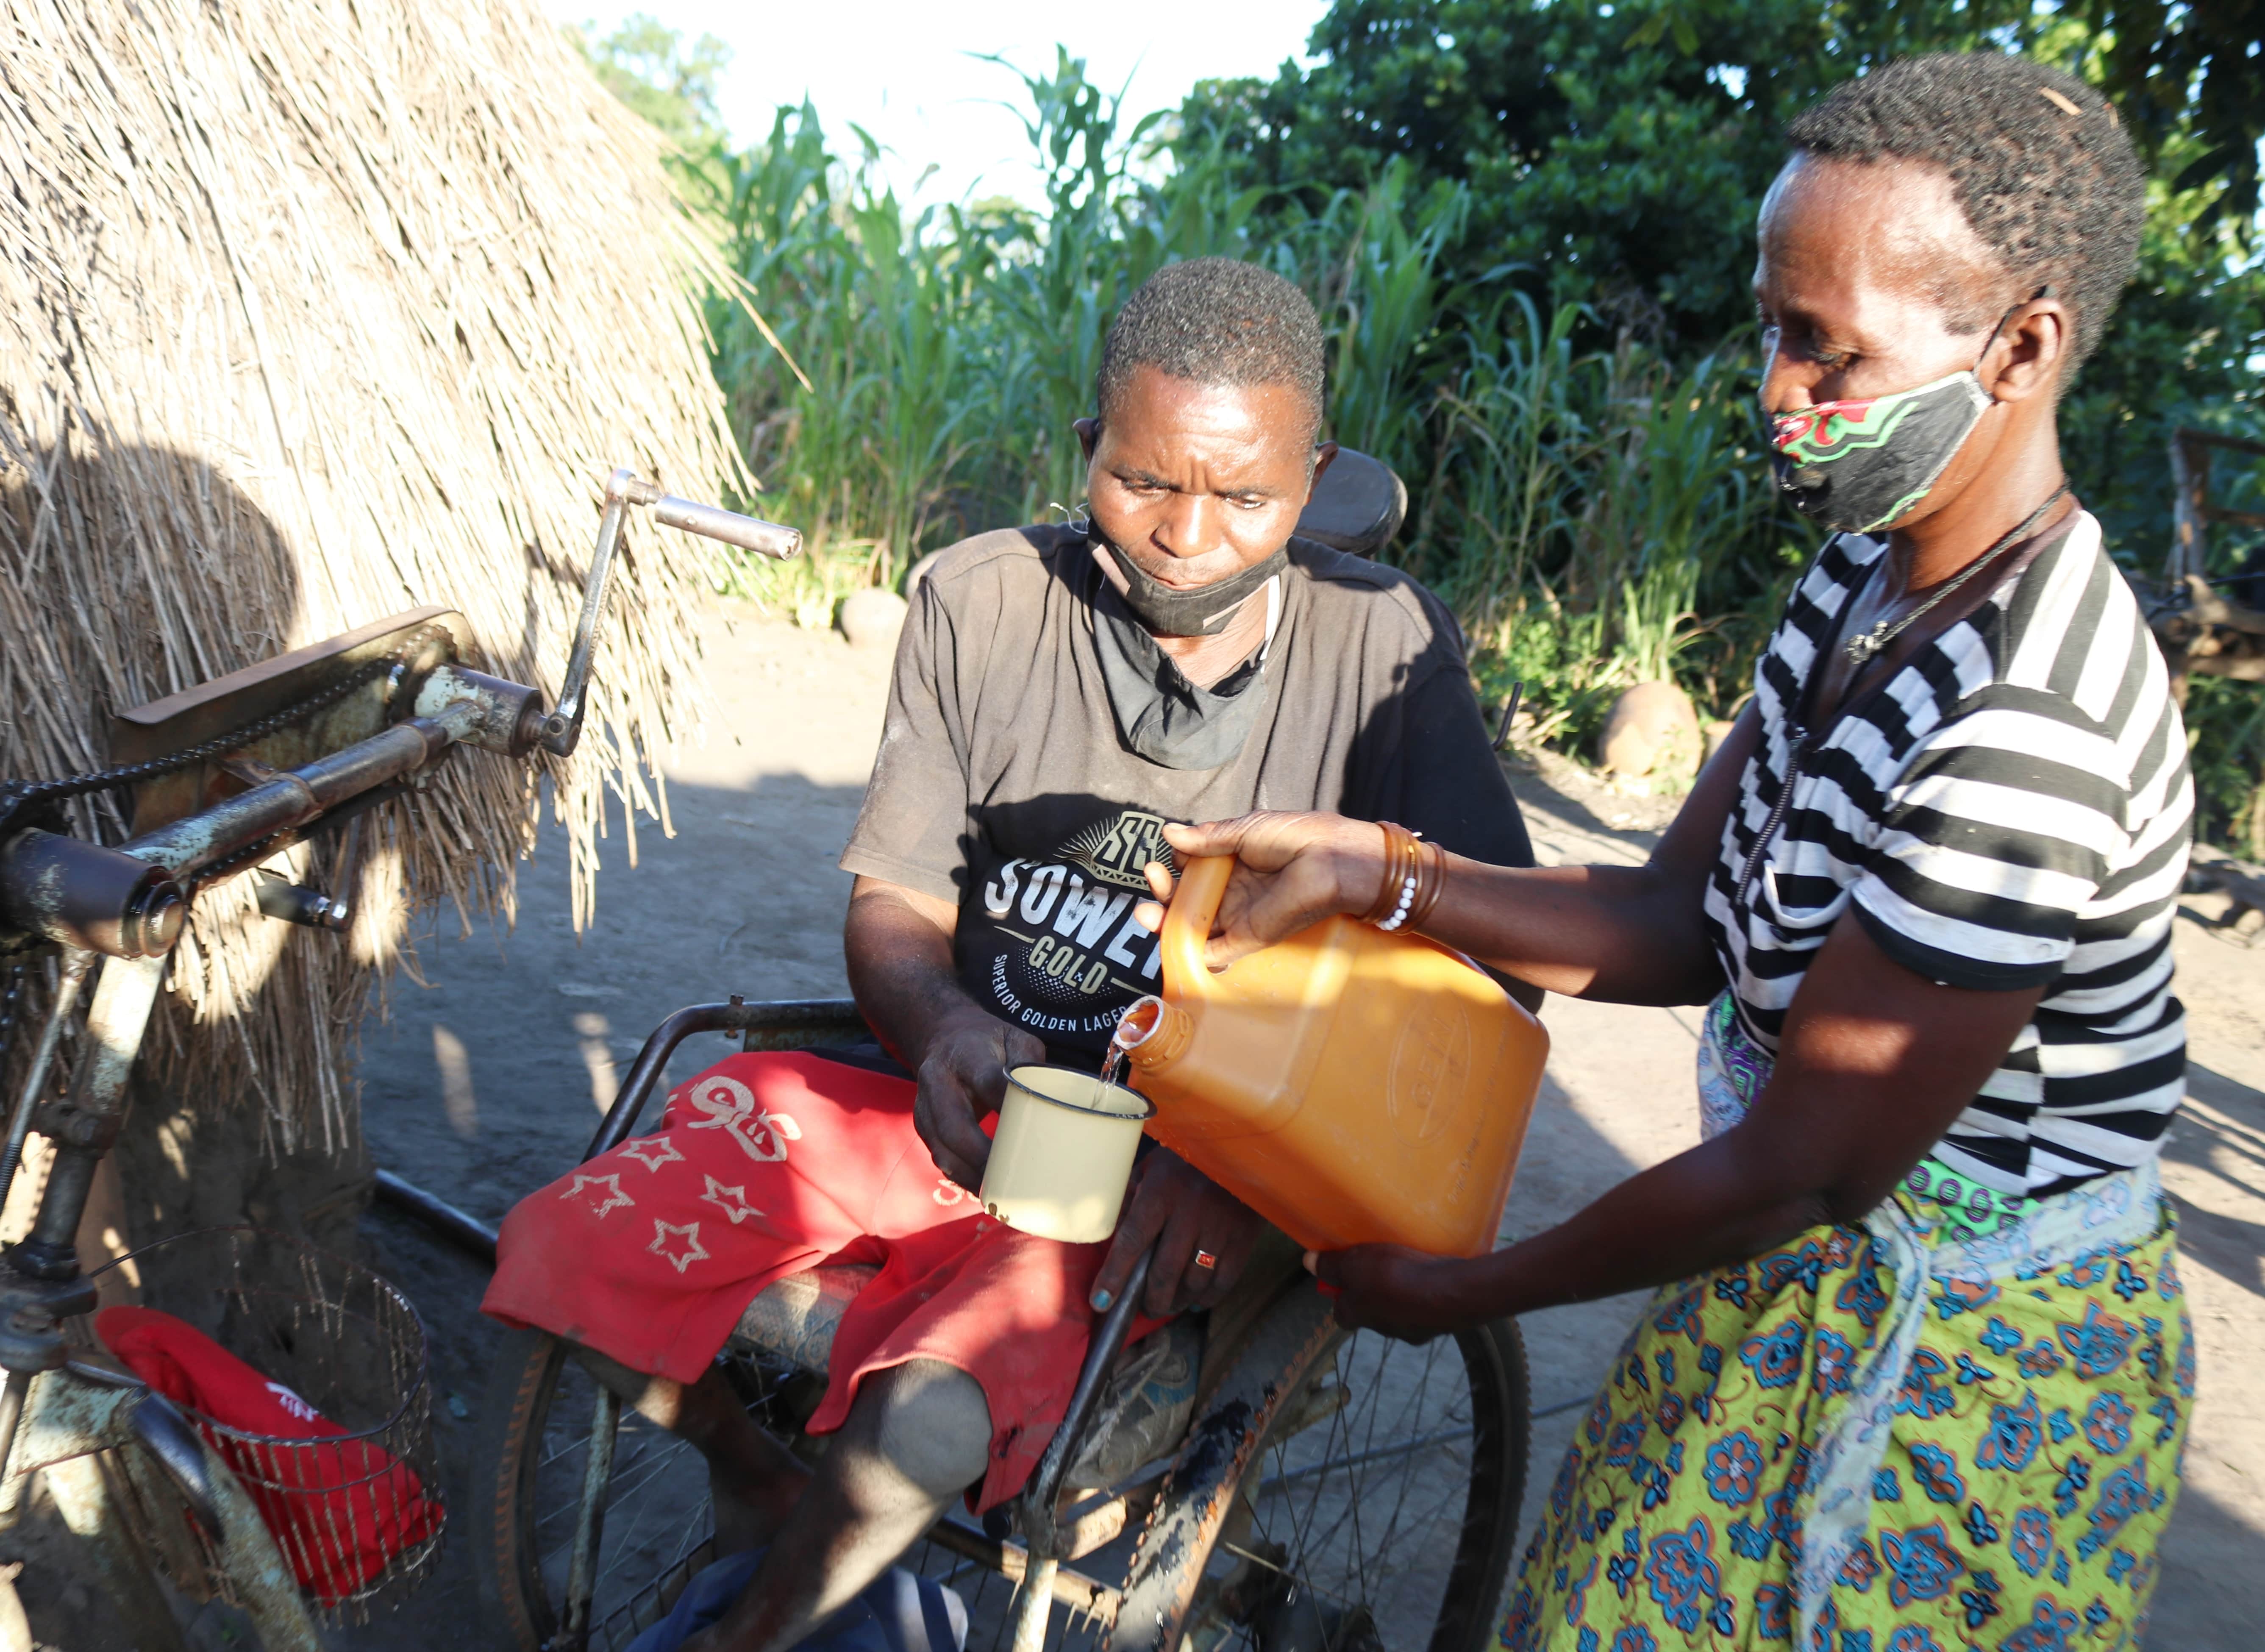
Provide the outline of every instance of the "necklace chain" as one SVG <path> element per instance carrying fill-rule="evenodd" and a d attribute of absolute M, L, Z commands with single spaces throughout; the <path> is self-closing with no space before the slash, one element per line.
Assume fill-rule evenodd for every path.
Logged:
<path fill-rule="evenodd" d="M 1895 638 L 1977 576 L 2006 549 L 2021 540 L 2071 490 L 2065 481 L 2036 509 L 1956 575 L 1939 586 L 1932 595 L 1909 614 L 1893 622 L 1883 619 L 1869 630 L 1848 638 L 1844 646 L 1848 659 L 1861 667 L 1881 653 Z"/>

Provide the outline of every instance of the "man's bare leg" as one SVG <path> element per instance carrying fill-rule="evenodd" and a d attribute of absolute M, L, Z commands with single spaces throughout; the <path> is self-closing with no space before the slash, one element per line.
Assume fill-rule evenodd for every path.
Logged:
<path fill-rule="evenodd" d="M 718 1555 L 754 1547 L 770 1540 L 796 1506 L 810 1480 L 812 1471 L 753 1421 L 719 1370 L 711 1367 L 696 1384 L 686 1386 L 667 1378 L 638 1372 L 595 1351 L 578 1346 L 575 1356 L 592 1375 L 645 1418 L 686 1440 L 700 1452 L 708 1466 Z"/>
<path fill-rule="evenodd" d="M 960 1492 L 983 1476 L 987 1466 L 992 1425 L 981 1386 L 969 1375 L 936 1361 L 915 1360 L 867 1378 L 843 1427 L 832 1439 L 790 1521 L 780 1525 L 754 1578 L 723 1620 L 685 1642 L 681 1652 L 787 1652 L 870 1584 L 918 1539 Z"/>

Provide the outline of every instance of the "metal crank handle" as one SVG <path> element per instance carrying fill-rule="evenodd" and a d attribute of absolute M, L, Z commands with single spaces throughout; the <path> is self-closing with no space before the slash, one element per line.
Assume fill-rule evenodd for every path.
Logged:
<path fill-rule="evenodd" d="M 658 495 L 652 502 L 655 519 L 665 525 L 725 542 L 776 560 L 789 560 L 799 556 L 803 544 L 800 530 L 671 495 Z"/>
<path fill-rule="evenodd" d="M 783 561 L 797 556 L 803 547 L 800 531 L 666 493 L 627 468 L 619 468 L 609 477 L 596 543 L 586 580 L 583 602 L 557 708 L 543 722 L 541 745 L 557 756 L 571 755 L 578 745 L 586 700 L 589 671 L 627 508 L 649 506 L 661 523 Z"/>

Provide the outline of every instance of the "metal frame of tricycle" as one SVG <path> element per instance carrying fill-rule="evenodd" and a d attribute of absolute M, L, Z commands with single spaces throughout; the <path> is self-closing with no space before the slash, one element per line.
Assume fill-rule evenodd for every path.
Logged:
<path fill-rule="evenodd" d="M 367 683 L 382 683 L 373 709 L 390 726 L 290 768 L 273 769 L 229 748 L 282 726 L 292 710 L 199 742 L 243 789 L 106 848 L 53 829 L 60 817 L 20 806 L 181 768 L 162 758 L 70 782 L 13 787 L 0 828 L 0 929 L 63 950 L 55 998 L 0 1152 L 0 1200 L 4 1200 L 32 1128 L 50 1138 L 55 1151 L 30 1232 L 0 1263 L 0 1519 L 12 1517 L 32 1472 L 42 1470 L 69 1525 L 91 1539 L 121 1605 L 149 1604 L 147 1571 L 116 1509 L 103 1455 L 132 1443 L 214 1539 L 230 1581 L 269 1652 L 318 1652 L 317 1630 L 280 1550 L 236 1476 L 177 1407 L 134 1379 L 72 1356 L 63 1328 L 98 1304 L 75 1247 L 98 1168 L 121 1133 L 131 1074 L 194 893 L 243 873 L 305 838 L 411 786 L 461 745 L 523 759 L 538 748 L 569 756 L 579 742 L 596 636 L 627 510 L 649 506 L 659 522 L 779 558 L 799 552 L 798 532 L 666 494 L 624 468 L 610 477 L 558 708 L 546 711 L 541 690 L 487 675 L 460 662 L 446 609 L 422 609 L 222 680 L 256 697 L 291 671 L 339 668 L 380 637 L 403 638 L 392 653 L 359 659 L 297 709 L 311 715 Z M 105 959 L 87 1010 L 84 1053 L 67 1096 L 42 1100 L 61 1035 L 98 956 Z M 270 912 L 331 928 L 334 906 L 306 901 Z M 409 650 L 436 640 L 441 645 L 411 662 Z"/>

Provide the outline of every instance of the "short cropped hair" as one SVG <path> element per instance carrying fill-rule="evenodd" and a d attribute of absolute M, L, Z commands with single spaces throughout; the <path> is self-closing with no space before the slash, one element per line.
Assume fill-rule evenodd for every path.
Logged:
<path fill-rule="evenodd" d="M 2021 56 L 1976 52 L 1935 54 L 1897 62 L 1838 87 L 1789 124 L 1786 136 L 1797 149 L 1817 156 L 1867 163 L 1892 158 L 1933 165 L 1945 171 L 1969 223 L 1994 254 L 2021 299 L 2050 282 L 2077 314 L 2071 374 L 2096 345 L 2136 265 L 2145 211 L 2145 174 L 2113 108 L 2101 94 L 2072 74 Z M 1960 331 L 1977 331 L 1992 317 L 1978 312 L 1955 320 Z"/>
<path fill-rule="evenodd" d="M 1127 389 L 1136 368 L 1151 365 L 1170 377 L 1204 385 L 1283 384 L 1296 390 L 1312 421 L 1307 438 L 1318 431 L 1323 411 L 1324 341 L 1315 308 L 1297 285 L 1258 266 L 1217 256 L 1168 265 L 1147 280 L 1125 303 L 1106 336 L 1097 376 L 1096 402 L 1105 421 Z"/>

